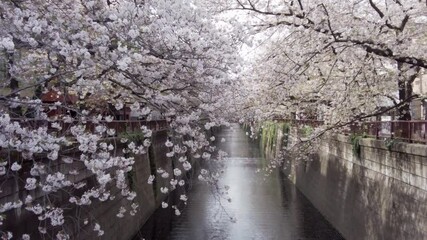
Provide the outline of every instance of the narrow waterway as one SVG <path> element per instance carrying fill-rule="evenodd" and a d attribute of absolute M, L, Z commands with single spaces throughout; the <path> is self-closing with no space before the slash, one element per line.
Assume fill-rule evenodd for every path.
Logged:
<path fill-rule="evenodd" d="M 221 148 L 226 150 L 229 154 L 226 170 L 222 179 L 222 183 L 230 186 L 229 195 L 232 199 L 230 203 L 217 200 L 218 195 L 214 193 L 213 189 L 204 185 L 196 180 L 189 194 L 189 203 L 181 216 L 177 217 L 170 210 L 160 209 L 156 212 L 142 229 L 137 239 L 203 240 L 216 239 L 221 240 L 228 239 L 232 240 L 267 239 L 287 240 L 304 239 L 343 239 L 339 234 L 285 176 L 278 171 L 266 177 L 260 173 L 256 173 L 257 169 L 262 167 L 266 162 L 261 156 L 258 144 L 250 140 L 238 125 L 233 125 L 232 128 L 224 129 L 218 134 L 217 139 L 225 138 L 227 142 L 220 144 Z M 230 221 L 230 217 L 236 218 L 235 222 Z"/>

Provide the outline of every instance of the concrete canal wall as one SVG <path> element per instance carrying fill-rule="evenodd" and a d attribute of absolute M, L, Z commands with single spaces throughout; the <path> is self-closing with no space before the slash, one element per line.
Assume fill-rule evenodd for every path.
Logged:
<path fill-rule="evenodd" d="M 135 216 L 130 216 L 127 211 L 124 218 L 119 218 L 116 216 L 121 206 L 124 206 L 127 210 L 131 209 L 131 202 L 121 196 L 120 192 L 117 192 L 115 200 L 108 203 L 97 204 L 89 207 L 91 212 L 99 222 L 105 233 L 100 239 L 109 239 L 113 240 L 126 239 L 130 239 L 137 234 L 139 230 L 152 214 L 160 205 L 162 201 L 167 195 L 161 194 L 158 187 L 160 185 L 166 185 L 162 181 L 166 181 L 156 171 L 157 168 L 162 168 L 172 173 L 173 163 L 170 158 L 167 158 L 165 154 L 170 151 L 164 144 L 167 138 L 167 131 L 153 132 L 152 143 L 147 154 L 135 156 L 134 170 L 131 177 L 132 184 L 131 188 L 138 193 L 134 201 L 140 206 Z M 88 229 L 76 230 L 78 239 L 97 239 L 96 233 L 92 230 L 92 226 L 88 226 Z M 147 184 L 147 180 L 150 175 L 156 175 L 156 181 L 151 185 Z"/>
<path fill-rule="evenodd" d="M 291 179 L 315 206 L 342 234 L 347 239 L 427 239 L 427 146 L 414 144 L 396 143 L 391 146 L 387 147 L 383 141 L 371 139 L 360 139 L 360 153 L 356 155 L 348 136 L 338 135 L 325 138 L 320 151 L 317 156 L 313 157 L 313 161 L 295 165 L 292 170 Z"/>
<path fill-rule="evenodd" d="M 284 170 L 297 187 L 339 232 L 348 240 L 371 239 L 427 239 L 427 145 L 422 145 L 397 142 L 388 144 L 380 140 L 363 138 L 358 141 L 359 147 L 355 147 L 349 136 L 341 135 L 323 137 L 320 151 L 307 162 L 292 162 L 292 166 Z M 284 144 L 285 140 L 278 135 L 273 149 L 278 149 L 280 145 Z M 291 128 L 291 132 L 296 133 L 296 128 Z"/>
<path fill-rule="evenodd" d="M 116 188 L 112 189 L 112 195 L 115 195 L 115 199 L 101 203 L 96 199 L 89 207 L 73 208 L 63 214 L 66 216 L 66 223 L 63 227 L 67 233 L 72 233 L 71 239 L 130 239 L 137 234 L 139 230 L 151 215 L 160 205 L 163 200 L 168 196 L 159 192 L 159 186 L 167 185 L 158 181 L 170 181 L 162 178 L 155 170 L 161 167 L 169 172 L 176 166 L 181 166 L 176 159 L 167 158 L 165 154 L 171 150 L 166 147 L 164 143 L 168 137 L 168 132 L 164 130 L 162 131 L 153 132 L 152 139 L 152 143 L 147 154 L 135 156 L 135 161 L 134 168 L 131 174 L 127 176 L 128 182 L 132 189 L 137 192 L 137 197 L 132 201 L 140 206 L 135 216 L 130 216 L 129 213 L 131 202 L 124 198 Z M 25 210 L 9 210 L 4 213 L 6 219 L 3 224 L 2 229 L 6 229 L 13 232 L 15 236 L 19 236 L 24 233 L 29 234 L 35 239 L 39 239 L 41 236 L 38 231 L 39 221 L 33 214 Z M 22 199 L 30 193 L 36 202 L 43 200 L 43 192 L 34 190 L 30 191 L 25 190 L 24 185 L 19 179 L 12 178 L 7 180 L 7 182 L 2 188 L 3 192 L 0 195 L 0 203 L 6 202 L 10 199 Z M 66 164 L 60 161 L 56 161 L 57 166 L 50 167 L 62 168 L 61 172 L 67 172 L 67 169 L 82 169 L 77 176 L 67 176 L 73 182 L 78 182 L 83 181 L 90 187 L 96 180 L 91 172 L 86 170 L 82 162 L 75 161 L 71 164 Z M 63 206 L 69 206 L 70 204 L 67 197 L 58 193 L 50 198 L 57 203 L 63 202 Z M 98 237 L 96 232 L 93 231 L 94 226 L 93 221 L 99 222 L 105 232 L 103 236 Z M 117 215 L 121 206 L 124 206 L 127 210 L 124 218 L 118 218 Z M 25 179 L 28 174 L 31 163 L 27 163 L 28 166 L 23 165 L 23 169 L 27 168 L 20 177 Z M 150 175 L 157 175 L 155 183 L 152 185 L 147 184 L 147 180 Z M 75 151 L 66 154 L 79 158 L 80 152 Z M 48 234 L 55 234 L 61 229 L 48 229 Z M 91 221 L 87 226 L 83 224 L 85 217 Z M 117 143 L 117 153 L 121 152 L 119 143 Z M 68 221 L 73 217 L 75 221 Z M 179 142 L 179 139 L 174 139 L 175 142 Z M 44 159 L 39 159 L 36 161 L 44 161 Z M 181 176 L 186 178 L 185 174 Z M 76 192 L 75 195 L 80 196 Z"/>

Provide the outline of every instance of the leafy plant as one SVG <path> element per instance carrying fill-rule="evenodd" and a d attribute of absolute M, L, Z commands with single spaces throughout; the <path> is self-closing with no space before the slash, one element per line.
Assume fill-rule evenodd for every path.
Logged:
<path fill-rule="evenodd" d="M 125 138 L 136 143 L 141 144 L 144 140 L 145 135 L 141 132 L 124 132 L 119 135 L 119 138 Z"/>
<path fill-rule="evenodd" d="M 366 134 L 364 134 L 360 135 L 354 134 L 350 136 L 350 141 L 352 145 L 353 154 L 359 158 L 360 158 L 361 153 L 361 149 L 360 140 L 364 138 L 366 138 Z"/>
<path fill-rule="evenodd" d="M 285 145 L 286 144 L 287 140 L 287 135 L 289 131 L 289 124 L 284 122 L 266 121 L 263 125 L 260 132 L 261 136 L 261 138 L 260 145 L 264 153 L 264 151 L 265 151 L 269 153 L 274 153 L 276 144 L 279 141 L 284 141 Z M 281 130 L 283 134 L 284 134 L 281 139 L 278 139 L 278 134 Z"/>
<path fill-rule="evenodd" d="M 398 140 L 396 139 L 388 138 L 384 140 L 385 144 L 385 145 L 389 152 L 390 151 L 391 151 L 392 148 L 397 141 L 398 143 Z"/>
<path fill-rule="evenodd" d="M 314 130 L 311 126 L 305 125 L 300 129 L 300 134 L 301 132 L 302 136 L 306 137 L 310 135 L 313 131 Z"/>
<path fill-rule="evenodd" d="M 282 126 L 283 140 L 284 146 L 287 146 L 289 142 L 289 138 L 290 126 L 288 122 L 283 122 L 281 128 Z"/>

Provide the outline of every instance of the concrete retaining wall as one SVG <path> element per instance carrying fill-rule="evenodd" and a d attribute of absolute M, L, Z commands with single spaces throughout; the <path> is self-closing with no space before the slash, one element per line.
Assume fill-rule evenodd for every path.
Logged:
<path fill-rule="evenodd" d="M 321 151 L 308 162 L 295 164 L 291 171 L 290 178 L 314 205 L 333 225 L 348 240 L 356 239 L 427 239 L 427 145 L 401 143 L 395 143 L 388 149 L 382 141 L 371 139 L 360 139 L 360 155 L 354 153 L 348 136 L 339 135 L 326 137 L 323 141 Z"/>
<path fill-rule="evenodd" d="M 88 207 L 73 208 L 68 210 L 64 215 L 68 218 L 66 222 L 70 223 L 61 227 L 68 233 L 73 233 L 71 239 L 130 239 L 137 234 L 139 230 L 155 210 L 168 195 L 159 193 L 158 186 L 163 185 L 162 181 L 168 181 L 171 179 L 163 179 L 155 170 L 161 167 L 171 173 L 174 165 L 178 166 L 177 159 L 167 158 L 165 154 L 171 150 L 166 147 L 164 143 L 168 137 L 167 131 L 159 131 L 153 133 L 152 140 L 152 144 L 147 154 L 135 156 L 134 170 L 132 172 L 132 189 L 137 192 L 137 197 L 132 201 L 139 204 L 139 212 L 134 216 L 130 216 L 129 213 L 131 203 L 121 195 L 119 191 L 114 187 L 115 200 L 100 203 L 97 199 Z M 18 209 L 9 211 L 5 213 L 6 219 L 1 229 L 5 229 L 14 233 L 14 236 L 18 237 L 25 233 L 30 234 L 32 239 L 53 238 L 60 229 L 56 228 L 47 230 L 49 235 L 40 235 L 38 231 L 39 221 L 33 214 L 25 210 Z M 0 195 L 0 203 L 6 202 L 10 199 L 19 199 L 23 200 L 27 194 L 31 194 L 36 201 L 43 199 L 43 193 L 34 191 L 26 191 L 24 187 L 25 184 L 17 178 L 10 178 L 2 188 L 3 192 Z M 72 182 L 85 181 L 89 187 L 95 180 L 93 174 L 87 170 L 83 170 L 76 176 L 68 176 Z M 66 164 L 60 161 L 56 161 L 57 166 L 50 166 L 53 167 L 62 168 L 62 172 L 73 169 L 85 169 L 83 163 L 75 161 L 73 164 Z M 98 237 L 93 230 L 93 221 L 99 222 L 105 232 L 102 237 Z M 52 196 L 58 204 L 63 202 L 65 206 L 69 205 L 67 196 L 57 194 L 57 196 Z M 24 164 L 21 179 L 25 179 L 32 164 L 29 162 Z M 121 206 L 124 206 L 127 210 L 124 218 L 117 218 L 116 216 Z M 156 175 L 155 184 L 151 185 L 147 184 L 147 179 L 151 174 Z M 78 157 L 81 154 L 77 151 L 66 153 L 72 156 Z M 92 221 L 87 225 L 82 224 L 85 217 Z M 117 152 L 121 152 L 120 146 L 117 146 Z M 43 158 L 36 161 L 46 161 Z M 180 141 L 180 139 L 174 139 L 174 141 Z M 70 221 L 71 217 L 75 219 Z"/>
<path fill-rule="evenodd" d="M 116 214 L 118 213 L 121 206 L 124 206 L 129 211 L 131 203 L 127 199 L 123 199 L 119 191 L 116 193 L 116 199 L 107 205 L 106 203 L 90 206 L 91 213 L 96 213 L 96 217 L 106 233 L 99 239 L 109 239 L 114 240 L 131 239 L 139 230 L 167 195 L 160 193 L 158 185 L 170 185 L 163 182 L 167 181 L 157 173 L 156 169 L 161 168 L 171 172 L 172 170 L 172 160 L 165 155 L 169 150 L 164 144 L 167 138 L 167 131 L 153 132 L 152 140 L 152 144 L 147 154 L 135 157 L 135 161 L 133 175 L 133 189 L 137 192 L 137 196 L 134 201 L 140 206 L 138 212 L 134 217 L 126 213 L 124 218 L 117 218 Z M 78 239 L 95 239 L 96 236 L 92 230 L 92 226 L 82 230 L 76 231 Z M 152 185 L 147 184 L 147 180 L 150 175 L 156 175 L 156 182 Z"/>

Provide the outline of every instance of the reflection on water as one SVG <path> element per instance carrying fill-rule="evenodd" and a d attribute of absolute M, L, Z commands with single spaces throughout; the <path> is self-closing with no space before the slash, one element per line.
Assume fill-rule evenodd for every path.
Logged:
<path fill-rule="evenodd" d="M 141 233 L 135 238 L 155 239 L 188 240 L 229 239 L 233 240 L 260 239 L 287 239 L 291 240 L 298 239 L 343 239 L 340 235 L 322 216 L 304 196 L 280 173 L 276 172 L 267 177 L 259 173 L 255 173 L 257 168 L 261 168 L 264 162 L 260 157 L 258 144 L 251 141 L 237 124 L 232 128 L 222 130 L 217 139 L 224 137 L 227 141 L 220 147 L 229 153 L 230 157 L 227 163 L 227 168 L 221 183 L 231 186 L 229 194 L 232 199 L 231 203 L 216 200 L 217 194 L 213 193 L 214 189 L 196 181 L 189 194 L 189 204 L 180 217 L 175 217 L 170 209 L 158 209 L 141 230 Z M 230 221 L 230 217 L 237 218 L 235 222 Z"/>

